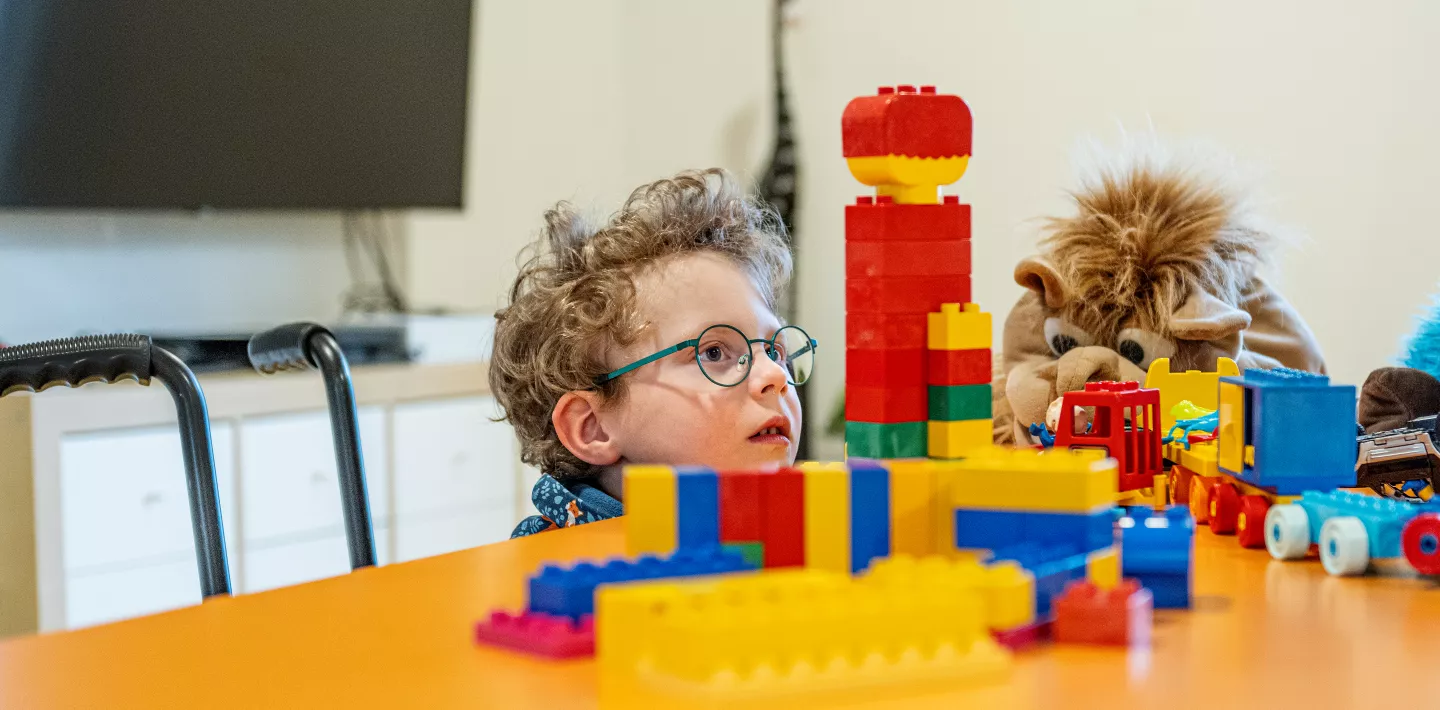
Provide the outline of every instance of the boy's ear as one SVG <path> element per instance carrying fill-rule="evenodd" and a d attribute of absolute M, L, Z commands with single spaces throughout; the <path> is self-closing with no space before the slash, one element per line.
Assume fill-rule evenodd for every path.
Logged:
<path fill-rule="evenodd" d="M 1049 262 L 1039 257 L 1027 257 L 1018 264 L 1014 273 L 1016 283 L 1037 293 L 1046 307 L 1057 310 L 1063 308 L 1068 299 L 1060 274 Z"/>
<path fill-rule="evenodd" d="M 620 460 L 619 442 L 605 429 L 598 414 L 599 393 L 587 391 L 570 391 L 561 397 L 552 411 L 552 424 L 562 445 L 580 459 L 590 464 L 602 466 L 615 464 Z"/>

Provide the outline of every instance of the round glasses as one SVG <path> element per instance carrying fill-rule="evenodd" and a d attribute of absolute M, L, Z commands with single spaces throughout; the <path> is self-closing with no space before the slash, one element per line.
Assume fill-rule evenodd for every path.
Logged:
<path fill-rule="evenodd" d="M 716 385 L 730 387 L 740 385 L 748 376 L 753 366 L 753 345 L 762 344 L 765 355 L 785 371 L 787 382 L 792 385 L 803 385 L 810 377 L 814 370 L 817 342 L 798 326 L 784 326 L 771 339 L 752 339 L 733 326 L 721 324 L 707 327 L 699 337 L 673 345 L 623 367 L 595 378 L 595 384 L 599 386 L 640 367 L 687 348 L 693 348 L 695 361 L 706 378 Z"/>
<path fill-rule="evenodd" d="M 747 378 L 753 366 L 753 345 L 762 344 L 765 355 L 785 371 L 788 384 L 803 385 L 813 372 L 816 342 L 797 326 L 784 326 L 770 339 L 751 339 L 735 327 L 727 325 L 714 325 L 702 332 L 695 345 L 695 359 L 705 377 L 715 384 L 725 387 L 737 386 Z"/>

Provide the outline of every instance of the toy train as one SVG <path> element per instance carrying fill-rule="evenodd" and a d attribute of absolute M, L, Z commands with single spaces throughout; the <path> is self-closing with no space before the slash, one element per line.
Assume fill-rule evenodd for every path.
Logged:
<path fill-rule="evenodd" d="M 1440 574 L 1440 501 L 1428 502 L 1440 461 L 1434 442 L 1435 418 L 1413 422 L 1408 428 L 1356 437 L 1354 386 L 1332 384 L 1326 376 L 1283 368 L 1240 372 L 1233 361 L 1221 359 L 1215 372 L 1170 373 L 1167 359 L 1152 363 L 1143 389 L 1138 383 L 1089 383 L 1084 391 L 1065 393 L 1055 439 L 1056 448 L 1101 448 L 1118 461 L 1120 490 L 1157 506 L 1170 502 L 1188 505 L 1196 520 L 1218 534 L 1234 534 L 1242 547 L 1267 549 L 1277 560 L 1304 558 L 1315 545 L 1326 570 L 1334 575 L 1362 574 L 1372 560 L 1402 556 L 1421 574 Z M 1077 432 L 1075 408 L 1093 407 L 1092 425 Z M 1186 410 L 1206 415 L 1187 421 L 1176 414 Z M 1367 487 L 1379 496 L 1343 490 Z M 1202 421 L 1198 432 L 1190 425 Z"/>

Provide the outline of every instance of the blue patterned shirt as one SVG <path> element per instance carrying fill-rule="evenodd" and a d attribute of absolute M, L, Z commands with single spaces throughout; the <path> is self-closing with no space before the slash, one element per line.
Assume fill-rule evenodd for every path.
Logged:
<path fill-rule="evenodd" d="M 624 515 L 623 504 L 596 486 L 590 485 L 593 481 L 585 479 L 572 480 L 566 484 L 547 474 L 542 474 L 537 481 L 532 492 L 532 500 L 539 514 L 526 518 L 512 532 L 512 538 L 525 536 L 553 528 L 565 528 Z"/>

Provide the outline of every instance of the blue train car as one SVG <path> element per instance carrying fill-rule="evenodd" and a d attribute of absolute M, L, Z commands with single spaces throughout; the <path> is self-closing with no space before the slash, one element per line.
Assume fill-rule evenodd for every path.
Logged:
<path fill-rule="evenodd" d="M 1325 490 L 1355 486 L 1355 430 L 1356 388 L 1352 385 L 1333 385 L 1326 376 L 1285 368 L 1270 370 L 1249 369 L 1239 376 L 1220 377 L 1217 463 L 1220 471 L 1252 486 L 1282 496 L 1298 495 L 1308 490 Z"/>

